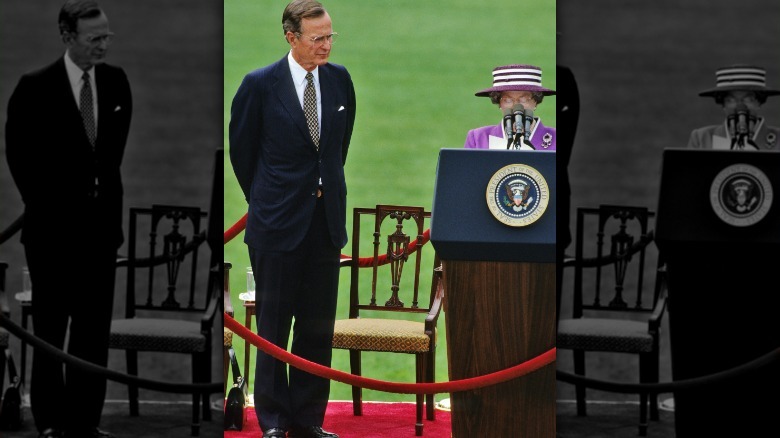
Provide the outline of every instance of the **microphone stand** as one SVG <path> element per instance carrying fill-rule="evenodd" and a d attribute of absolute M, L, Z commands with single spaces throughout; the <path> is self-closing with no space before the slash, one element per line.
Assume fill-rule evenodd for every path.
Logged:
<path fill-rule="evenodd" d="M 531 129 L 533 125 L 534 120 L 533 119 L 533 109 L 529 109 L 525 111 L 523 118 L 524 132 L 524 136 L 523 140 L 525 144 L 533 150 L 537 149 L 530 143 L 530 137 L 532 132 Z"/>
<path fill-rule="evenodd" d="M 503 109 L 504 116 L 502 122 L 505 135 L 507 139 L 507 144 L 506 149 L 509 150 L 512 144 L 513 137 L 513 133 L 515 124 L 513 120 L 512 111 L 511 109 Z"/>
<path fill-rule="evenodd" d="M 525 137 L 524 120 L 524 108 L 522 104 L 517 104 L 513 107 L 512 111 L 514 115 L 514 121 L 513 128 L 514 126 L 515 135 L 513 141 L 513 147 L 516 151 L 521 149 L 521 140 Z"/>

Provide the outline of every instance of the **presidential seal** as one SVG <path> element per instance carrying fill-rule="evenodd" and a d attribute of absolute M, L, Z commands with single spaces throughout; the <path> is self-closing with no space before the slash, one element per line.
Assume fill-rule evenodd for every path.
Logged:
<path fill-rule="evenodd" d="M 745 164 L 733 164 L 720 171 L 712 181 L 710 189 L 710 203 L 716 215 L 727 224 L 737 227 L 744 227 L 753 225 L 765 217 L 771 207 L 773 199 L 773 190 L 770 182 L 766 175 L 759 169 L 751 165 Z"/>
<path fill-rule="evenodd" d="M 547 183 L 542 174 L 532 167 L 521 164 L 513 164 L 504 167 L 495 173 L 488 182 L 486 193 L 486 200 L 488 208 L 494 217 L 499 221 L 507 225 L 515 227 L 525 226 L 534 223 L 543 215 L 549 202 L 549 189 Z"/>

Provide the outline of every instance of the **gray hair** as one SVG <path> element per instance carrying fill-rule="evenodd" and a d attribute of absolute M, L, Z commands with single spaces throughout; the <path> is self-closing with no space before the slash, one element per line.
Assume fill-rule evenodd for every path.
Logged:
<path fill-rule="evenodd" d="M 78 20 L 82 19 L 95 18 L 100 16 L 102 12 L 97 2 L 92 0 L 68 0 L 62 7 L 60 11 L 58 21 L 60 34 L 67 33 L 76 33 L 78 29 Z"/>
<path fill-rule="evenodd" d="M 288 32 L 301 33 L 301 23 L 302 19 L 317 18 L 323 16 L 326 12 L 321 3 L 315 0 L 294 0 L 287 5 L 283 13 L 282 21 L 284 34 Z"/>

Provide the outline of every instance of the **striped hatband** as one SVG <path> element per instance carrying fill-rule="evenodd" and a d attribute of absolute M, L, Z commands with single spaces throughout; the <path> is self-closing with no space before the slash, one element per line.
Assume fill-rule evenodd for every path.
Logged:
<path fill-rule="evenodd" d="M 540 92 L 544 95 L 554 95 L 556 91 L 542 87 L 542 72 L 541 68 L 531 65 L 521 65 L 517 64 L 497 67 L 492 71 L 493 81 L 493 86 L 475 93 L 476 96 L 489 96 L 490 93 L 496 91 L 523 91 Z"/>
<path fill-rule="evenodd" d="M 764 93 L 766 96 L 780 94 L 780 91 L 769 89 L 766 85 L 766 70 L 760 66 L 738 64 L 717 69 L 716 74 L 716 87 L 699 93 L 700 96 L 716 96 L 731 91 L 752 91 Z"/>

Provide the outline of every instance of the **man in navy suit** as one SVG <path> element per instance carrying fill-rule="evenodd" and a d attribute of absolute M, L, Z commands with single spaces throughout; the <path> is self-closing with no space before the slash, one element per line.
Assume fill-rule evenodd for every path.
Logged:
<path fill-rule="evenodd" d="M 123 69 L 104 63 L 111 37 L 107 16 L 93 0 L 68 0 L 59 13 L 60 34 L 67 52 L 52 64 L 22 77 L 9 100 L 6 130 L 6 150 L 9 167 L 25 204 L 22 240 L 32 282 L 33 323 L 35 335 L 58 348 L 64 348 L 66 332 L 69 328 L 68 353 L 102 366 L 107 365 L 109 333 L 112 315 L 116 254 L 123 241 L 122 220 L 123 191 L 120 170 L 132 115 L 132 101 L 129 83 Z M 106 380 L 67 366 L 64 374 L 61 364 L 37 350 L 34 355 L 31 382 L 31 409 L 41 437 L 104 437 L 113 435 L 98 429 L 105 396 Z M 78 248 L 79 257 L 70 253 Z"/>
<path fill-rule="evenodd" d="M 229 129 L 231 164 L 249 205 L 245 237 L 256 282 L 256 308 L 258 335 L 286 349 L 294 317 L 292 353 L 317 363 L 330 366 L 337 297 L 340 253 L 346 242 L 346 189 L 344 166 L 355 120 L 355 93 L 350 75 L 343 66 L 327 63 L 335 35 L 330 16 L 319 2 L 312 0 L 294 0 L 284 9 L 282 20 L 285 37 L 291 48 L 288 54 L 275 63 L 247 74 L 233 99 Z M 291 367 L 288 378 L 285 364 L 258 350 L 254 391 L 256 411 L 264 437 L 338 437 L 321 429 L 329 394 L 329 381 Z"/>

